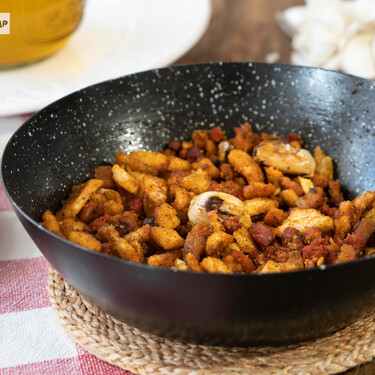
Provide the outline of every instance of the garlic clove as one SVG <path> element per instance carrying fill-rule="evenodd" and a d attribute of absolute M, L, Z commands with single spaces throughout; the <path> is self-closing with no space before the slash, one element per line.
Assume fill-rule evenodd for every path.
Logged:
<path fill-rule="evenodd" d="M 292 51 L 291 56 L 291 63 L 295 65 L 306 66 L 312 66 L 312 64 L 311 60 L 308 55 L 299 51 Z"/>
<path fill-rule="evenodd" d="M 255 160 L 269 166 L 275 167 L 288 174 L 297 175 L 303 175 L 307 177 L 313 177 L 316 164 L 314 158 L 308 150 L 304 149 L 298 149 L 288 143 L 278 140 L 271 140 L 260 143 L 255 149 L 253 156 Z"/>
<path fill-rule="evenodd" d="M 364 23 L 370 22 L 375 20 L 375 2 L 372 0 L 359 0 L 355 1 L 342 1 L 342 8 L 347 21 L 347 23 L 357 22 Z"/>
<path fill-rule="evenodd" d="M 276 19 L 280 27 L 285 33 L 287 35 L 291 38 L 296 34 L 301 27 L 305 21 L 306 15 L 306 6 L 294 6 L 284 10 L 286 11 L 276 13 Z"/>
<path fill-rule="evenodd" d="M 306 8 L 306 18 L 303 24 L 301 29 L 308 28 L 312 25 L 319 25 L 324 28 L 329 32 L 334 34 L 339 38 L 341 36 L 345 28 L 346 23 L 345 14 L 342 7 L 342 1 L 338 0 L 312 0 L 307 1 Z"/>
<path fill-rule="evenodd" d="M 355 21 L 356 22 L 349 23 L 346 28 L 345 31 L 341 37 L 338 44 L 338 51 L 343 51 L 346 47 L 349 41 L 355 36 L 357 36 L 362 33 L 375 33 L 375 21 L 371 22 L 367 22 Z"/>
<path fill-rule="evenodd" d="M 321 68 L 332 70 L 336 70 L 340 69 L 340 61 L 341 63 L 340 56 L 337 54 L 336 54 L 332 56 L 322 64 Z"/>
<path fill-rule="evenodd" d="M 199 223 L 204 224 L 208 224 L 207 213 L 213 210 L 217 210 L 218 216 L 221 221 L 223 221 L 231 217 L 236 217 L 240 216 L 244 209 L 244 204 L 241 200 L 234 196 L 226 193 L 212 191 L 208 191 L 196 196 L 191 200 L 188 212 L 189 221 L 194 225 Z"/>
<path fill-rule="evenodd" d="M 280 60 L 281 57 L 279 52 L 272 52 L 265 55 L 265 62 L 270 64 L 275 63 Z"/>
<path fill-rule="evenodd" d="M 323 64 L 335 54 L 339 37 L 323 24 L 317 23 L 313 23 L 305 26 L 293 39 L 292 44 L 293 49 L 308 56 L 309 60 L 309 65 L 315 66 L 319 66 Z"/>
<path fill-rule="evenodd" d="M 374 32 L 370 31 L 359 33 L 348 40 L 346 46 L 342 50 L 340 54 L 341 58 L 341 70 L 346 73 L 355 75 L 371 79 L 375 78 L 375 65 L 373 55 L 373 49 L 372 44 L 374 36 Z"/>

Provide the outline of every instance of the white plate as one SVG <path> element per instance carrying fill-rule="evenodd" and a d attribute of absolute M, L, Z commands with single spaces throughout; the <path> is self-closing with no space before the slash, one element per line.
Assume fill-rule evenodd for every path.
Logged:
<path fill-rule="evenodd" d="M 204 32 L 208 24 L 211 12 L 210 0 L 87 0 L 84 17 L 81 25 L 65 47 L 47 59 L 25 67 L 0 72 L 0 116 L 32 112 L 76 90 L 101 81 L 140 71 L 167 66 L 179 58 L 197 42 Z"/>

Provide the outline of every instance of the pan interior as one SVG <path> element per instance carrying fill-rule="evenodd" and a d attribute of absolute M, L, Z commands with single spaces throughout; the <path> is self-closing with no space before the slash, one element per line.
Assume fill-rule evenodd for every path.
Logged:
<path fill-rule="evenodd" d="M 291 132 L 301 134 L 306 148 L 312 151 L 318 145 L 335 160 L 336 175 L 341 181 L 346 198 L 351 198 L 367 190 L 374 189 L 375 175 L 372 164 L 375 159 L 375 129 L 374 82 L 320 69 L 252 63 L 216 63 L 173 67 L 145 72 L 102 83 L 77 92 L 54 103 L 42 110 L 20 128 L 8 143 L 3 157 L 2 172 L 5 187 L 15 203 L 34 220 L 40 221 L 42 213 L 48 208 L 56 211 L 62 199 L 66 197 L 72 186 L 92 177 L 96 166 L 114 162 L 114 156 L 119 149 L 128 152 L 138 149 L 160 150 L 172 139 L 188 139 L 195 129 L 222 126 L 226 131 L 228 136 L 232 136 L 234 127 L 249 121 L 255 132 L 277 133 L 285 136 Z"/>

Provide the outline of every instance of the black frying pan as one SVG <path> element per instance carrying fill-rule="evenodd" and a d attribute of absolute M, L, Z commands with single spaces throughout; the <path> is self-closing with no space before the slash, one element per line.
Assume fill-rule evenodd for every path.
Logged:
<path fill-rule="evenodd" d="M 371 81 L 324 70 L 291 66 L 241 63 L 219 63 L 174 67 L 140 73 L 96 85 L 67 96 L 42 110 L 24 124 L 11 139 L 4 152 L 2 164 L 2 177 L 5 188 L 23 225 L 50 263 L 90 301 L 127 323 L 163 336 L 202 343 L 231 345 L 276 344 L 319 336 L 340 328 L 373 311 L 375 303 L 375 256 L 329 267 L 279 274 L 245 275 L 202 274 L 153 268 L 86 250 L 47 231 L 39 225 L 42 213 L 48 208 L 56 211 L 72 187 L 92 176 L 95 167 L 104 163 L 112 163 L 117 150 L 131 151 L 137 149 L 160 150 L 170 139 L 188 139 L 195 128 L 221 125 L 230 136 L 232 128 L 250 119 L 255 131 L 277 132 L 283 136 L 291 132 L 300 133 L 311 151 L 317 144 L 336 160 L 338 174 L 348 198 L 375 187 L 374 161 L 375 157 L 375 84 Z"/>

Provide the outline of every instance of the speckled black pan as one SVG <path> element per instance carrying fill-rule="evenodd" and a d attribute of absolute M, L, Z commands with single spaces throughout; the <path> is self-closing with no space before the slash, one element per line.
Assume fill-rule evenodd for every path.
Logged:
<path fill-rule="evenodd" d="M 218 63 L 175 67 L 145 72 L 98 84 L 68 96 L 48 106 L 25 123 L 10 140 L 3 155 L 2 170 L 3 183 L 19 218 L 32 238 L 48 260 L 69 282 L 91 301 L 125 322 L 160 335 L 203 343 L 231 345 L 271 344 L 304 339 L 324 334 L 343 327 L 373 310 L 375 303 L 375 257 L 318 269 L 279 274 L 257 275 L 235 275 L 201 274 L 160 269 L 132 263 L 81 248 L 43 229 L 38 223 L 46 208 L 57 209 L 62 198 L 66 197 L 72 186 L 92 176 L 95 167 L 104 163 L 112 163 L 117 150 L 131 151 L 137 149 L 159 150 L 171 139 L 187 139 L 195 129 L 221 125 L 230 134 L 233 127 L 250 120 L 255 131 L 277 132 L 283 135 L 293 132 L 301 133 L 310 151 L 318 144 L 336 160 L 338 175 L 349 198 L 375 187 L 375 84 L 371 81 L 319 69 L 277 65 L 242 63 Z"/>

